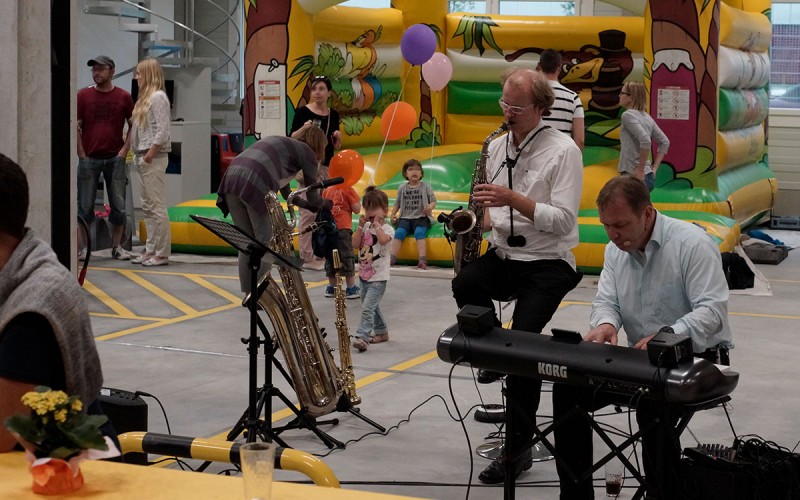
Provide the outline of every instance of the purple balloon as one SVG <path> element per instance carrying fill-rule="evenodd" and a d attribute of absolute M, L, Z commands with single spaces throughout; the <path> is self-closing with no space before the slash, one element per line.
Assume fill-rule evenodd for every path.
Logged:
<path fill-rule="evenodd" d="M 412 65 L 421 65 L 430 59 L 436 48 L 436 36 L 432 29 L 426 25 L 422 24 L 415 24 L 408 28 L 404 33 L 401 39 L 401 51 L 405 59 Z"/>

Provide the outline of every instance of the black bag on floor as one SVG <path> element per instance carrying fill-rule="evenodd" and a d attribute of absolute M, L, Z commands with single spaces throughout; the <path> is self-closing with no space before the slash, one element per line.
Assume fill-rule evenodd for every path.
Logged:
<path fill-rule="evenodd" d="M 726 252 L 721 253 L 723 270 L 725 274 L 729 289 L 745 289 L 754 287 L 754 273 L 750 268 L 746 260 L 736 253 Z"/>

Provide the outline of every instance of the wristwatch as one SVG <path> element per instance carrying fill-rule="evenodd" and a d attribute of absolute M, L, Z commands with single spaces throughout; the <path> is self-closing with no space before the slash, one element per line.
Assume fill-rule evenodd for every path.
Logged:
<path fill-rule="evenodd" d="M 663 326 L 659 331 L 659 333 L 666 333 L 675 334 L 674 329 L 670 326 Z"/>

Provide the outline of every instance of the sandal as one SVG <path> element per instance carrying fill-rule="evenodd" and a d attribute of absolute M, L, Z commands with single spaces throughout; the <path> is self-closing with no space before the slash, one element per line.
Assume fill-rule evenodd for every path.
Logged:
<path fill-rule="evenodd" d="M 365 341 L 361 338 L 356 337 L 353 341 L 352 344 L 359 352 L 363 352 L 367 351 L 368 347 L 368 345 L 366 341 Z"/>
<path fill-rule="evenodd" d="M 389 340 L 389 336 L 387 332 L 383 334 L 376 334 L 371 337 L 370 338 L 369 343 L 372 344 L 376 344 L 386 342 Z"/>

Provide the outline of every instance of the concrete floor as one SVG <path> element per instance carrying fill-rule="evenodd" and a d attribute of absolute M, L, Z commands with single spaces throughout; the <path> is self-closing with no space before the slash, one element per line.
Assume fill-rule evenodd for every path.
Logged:
<path fill-rule="evenodd" d="M 424 271 L 398 266 L 394 271 L 382 304 L 392 340 L 352 356 L 363 414 L 390 430 L 386 436 L 350 413 L 334 413 L 340 423 L 322 428 L 348 445 L 344 450 L 329 451 L 309 430 L 291 430 L 280 435 L 293 447 L 322 456 L 346 488 L 438 499 L 466 499 L 471 478 L 470 499 L 502 499 L 502 486 L 481 486 L 476 476 L 489 462 L 473 452 L 498 427 L 473 420 L 475 404 L 500 402 L 500 384 L 476 385 L 471 368 L 446 364 L 435 355 L 436 338 L 455 321 L 456 308 L 449 289 L 453 270 L 435 269 Z M 222 439 L 248 405 L 248 355 L 240 339 L 249 335 L 248 311 L 241 307 L 235 259 L 174 255 L 169 267 L 147 268 L 109 259 L 107 250 L 94 256 L 85 288 L 102 363 L 106 387 L 150 393 L 162 402 L 173 434 Z M 736 434 L 756 434 L 792 449 L 800 438 L 795 419 L 800 409 L 796 369 L 800 348 L 796 339 L 800 300 L 800 253 L 794 252 L 779 266 L 756 265 L 769 281 L 771 296 L 731 295 L 729 310 L 736 348 L 732 353 L 732 366 L 742 375 L 729 408 Z M 549 326 L 586 332 L 591 300 L 596 290 L 596 277 L 589 276 L 569 294 Z M 735 437 L 721 407 L 696 414 L 682 440 L 685 447 L 697 442 L 731 444 Z M 540 462 L 518 479 L 517 498 L 549 499 L 558 497 L 554 462 Z M 304 274 L 319 323 L 329 331 L 328 344 L 336 345 L 334 300 L 324 298 L 325 274 L 312 271 Z M 165 417 L 154 399 L 145 398 L 149 406 L 149 431 L 167 432 Z M 627 413 L 599 417 L 603 423 L 628 431 Z M 360 306 L 359 300 L 347 300 L 350 332 L 357 328 Z M 289 413 L 277 398 L 271 405 L 276 426 L 286 422 Z M 800 245 L 800 232 L 780 231 L 769 233 L 792 245 Z M 540 422 L 551 413 L 550 387 L 547 383 L 540 408 Z M 293 402 L 297 397 L 275 370 L 275 383 Z M 304 480 L 298 473 L 278 471 L 276 478 L 288 481 Z M 620 498 L 632 498 L 634 481 L 629 480 Z M 598 497 L 602 497 L 600 473 L 595 473 Z M 504 320 L 511 317 L 511 308 L 503 310 Z M 210 472 L 223 470 L 225 465 L 213 465 Z M 598 444 L 596 454 L 605 452 Z"/>

